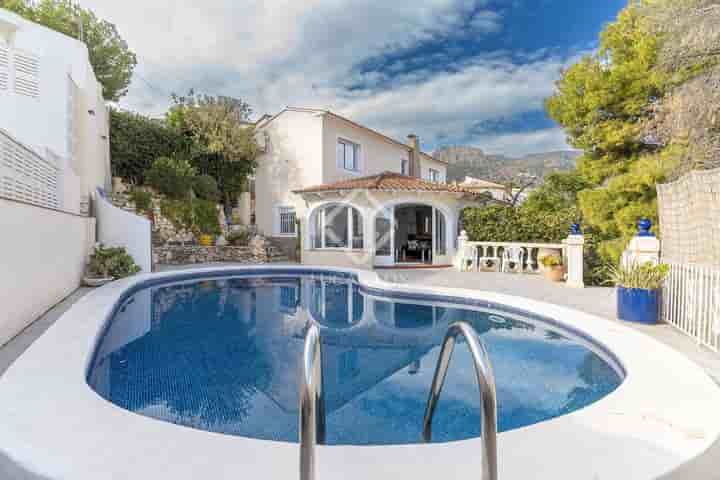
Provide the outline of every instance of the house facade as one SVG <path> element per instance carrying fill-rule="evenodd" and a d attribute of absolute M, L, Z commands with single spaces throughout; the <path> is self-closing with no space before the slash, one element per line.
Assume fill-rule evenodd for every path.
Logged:
<path fill-rule="evenodd" d="M 273 117 L 263 118 L 255 127 L 265 151 L 259 156 L 255 179 L 255 217 L 258 230 L 271 238 L 288 252 L 299 251 L 302 263 L 363 268 L 385 267 L 403 265 L 449 265 L 454 257 L 460 213 L 464 207 L 486 203 L 487 196 L 446 182 L 446 164 L 421 151 L 419 137 L 412 135 L 403 143 L 327 110 L 288 108 Z"/>
<path fill-rule="evenodd" d="M 89 60 L 87 47 L 83 42 L 29 21 L 9 11 L 0 9 L 0 134 L 0 178 L 0 196 L 35 203 L 42 200 L 42 206 L 78 213 L 98 186 L 108 188 L 110 184 L 109 132 L 108 113 L 102 94 L 102 87 L 96 78 Z M 45 172 L 41 177 L 32 172 Z"/>

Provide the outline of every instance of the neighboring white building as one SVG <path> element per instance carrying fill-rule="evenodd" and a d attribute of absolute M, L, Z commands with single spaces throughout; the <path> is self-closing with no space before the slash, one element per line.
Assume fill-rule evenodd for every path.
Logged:
<path fill-rule="evenodd" d="M 25 200 L 27 195 L 48 199 L 44 206 L 77 213 L 97 186 L 110 187 L 109 134 L 108 111 L 102 96 L 102 87 L 98 82 L 89 61 L 87 46 L 82 42 L 24 19 L 6 10 L 0 9 L 0 129 L 14 140 L 13 145 L 5 138 L 0 155 L 4 160 L 0 162 L 0 195 L 12 199 Z M 39 169 L 49 174 L 41 178 L 32 174 Z M 33 150 L 42 160 L 38 163 L 27 150 Z M 55 173 L 59 180 L 54 183 L 48 179 Z M 11 162 L 10 157 L 23 158 L 22 162 Z"/>
<path fill-rule="evenodd" d="M 421 151 L 418 137 L 410 134 L 407 145 L 327 110 L 300 108 L 287 108 L 275 116 L 263 118 L 255 127 L 264 150 L 259 157 L 255 180 L 255 216 L 258 230 L 282 244 L 291 253 L 300 243 L 303 263 L 351 266 L 365 268 L 403 264 L 450 264 L 454 255 L 460 211 L 467 206 L 487 202 L 486 196 L 446 182 L 446 164 Z M 301 227 L 298 233 L 296 219 Z"/>

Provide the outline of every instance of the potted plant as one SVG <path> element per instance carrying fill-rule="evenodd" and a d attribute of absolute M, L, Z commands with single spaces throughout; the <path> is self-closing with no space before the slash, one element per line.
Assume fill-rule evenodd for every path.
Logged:
<path fill-rule="evenodd" d="M 562 257 L 558 255 L 548 255 L 540 258 L 540 263 L 544 268 L 542 272 L 544 277 L 548 280 L 555 282 L 560 282 L 564 279 L 565 269 L 563 262 Z"/>
<path fill-rule="evenodd" d="M 617 287 L 617 317 L 622 320 L 647 324 L 656 324 L 658 320 L 662 286 L 669 272 L 669 266 L 662 264 L 657 265 L 650 262 L 641 264 L 633 263 L 610 268 L 610 279 Z"/>
<path fill-rule="evenodd" d="M 83 279 L 83 283 L 87 286 L 94 287 L 99 287 L 116 279 L 123 278 L 138 273 L 141 269 L 135 263 L 133 259 L 127 252 L 125 248 L 119 247 L 105 247 L 101 244 L 97 244 L 88 264 L 86 274 Z"/>

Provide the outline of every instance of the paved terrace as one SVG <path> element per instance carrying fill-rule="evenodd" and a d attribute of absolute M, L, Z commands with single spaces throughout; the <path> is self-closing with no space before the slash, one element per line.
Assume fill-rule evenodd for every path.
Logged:
<path fill-rule="evenodd" d="M 551 283 L 538 276 L 507 273 L 459 272 L 452 269 L 432 269 L 428 270 L 392 270 L 378 271 L 379 277 L 389 282 L 476 289 L 524 297 L 577 309 L 615 321 L 615 293 L 613 288 L 594 287 L 582 289 L 570 289 L 561 284 Z M 81 288 L 54 307 L 7 344 L 0 348 L 0 375 L 67 310 L 91 289 Z M 689 338 L 668 325 L 648 326 L 626 324 L 683 353 L 703 368 L 716 382 L 720 385 L 720 356 L 698 346 Z M 720 441 L 717 441 L 706 453 L 677 471 L 663 478 L 663 480 L 720 480 L 720 472 L 717 467 L 720 457 Z M 199 265 L 184 267 L 169 266 L 160 268 L 161 271 L 206 267 L 210 265 Z M 14 479 L 13 472 L 0 472 L 0 478 Z M 658 368 L 662 368 L 662 359 L 658 359 Z"/>

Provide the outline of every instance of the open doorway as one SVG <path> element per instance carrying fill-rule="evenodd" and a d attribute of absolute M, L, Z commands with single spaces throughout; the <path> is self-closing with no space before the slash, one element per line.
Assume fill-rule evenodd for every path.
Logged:
<path fill-rule="evenodd" d="M 394 239 L 394 245 L 396 253 L 396 264 L 433 264 L 433 207 L 424 205 L 403 205 L 395 207 L 395 213 L 396 229 Z"/>

